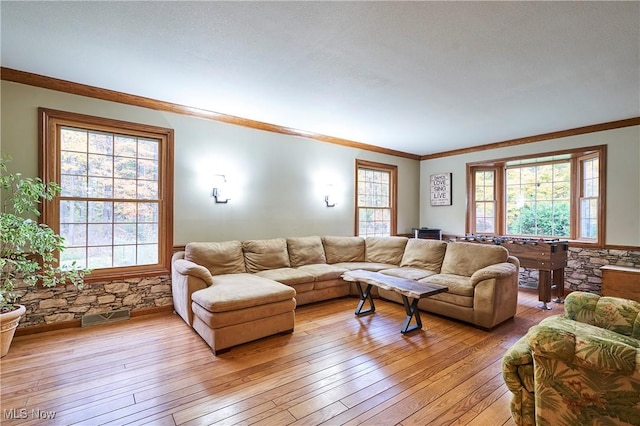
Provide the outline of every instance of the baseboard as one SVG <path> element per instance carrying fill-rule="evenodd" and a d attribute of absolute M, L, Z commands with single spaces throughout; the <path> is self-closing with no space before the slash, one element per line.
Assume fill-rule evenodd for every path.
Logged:
<path fill-rule="evenodd" d="M 131 311 L 131 317 L 137 317 L 147 315 L 162 313 L 168 312 L 170 313 L 174 311 L 173 305 L 165 305 L 167 306 L 153 307 L 143 308 Z"/>
<path fill-rule="evenodd" d="M 49 324 L 45 324 L 28 327 L 25 327 L 16 329 L 15 336 L 23 336 L 52 331 L 71 328 L 81 328 L 81 320 L 71 320 Z M 133 310 L 131 312 L 131 318 L 147 315 L 169 312 L 173 312 L 173 305 L 169 305 L 165 306 L 144 308 Z"/>

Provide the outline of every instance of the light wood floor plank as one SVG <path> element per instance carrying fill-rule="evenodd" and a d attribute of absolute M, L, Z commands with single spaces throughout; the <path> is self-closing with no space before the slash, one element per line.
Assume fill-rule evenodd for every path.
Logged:
<path fill-rule="evenodd" d="M 467 424 L 470 426 L 491 426 L 499 424 L 514 425 L 515 423 L 511 418 L 509 408 L 509 404 L 511 400 L 511 392 L 505 392 L 502 397 L 497 400 L 483 411 L 476 417 Z"/>
<path fill-rule="evenodd" d="M 501 381 L 500 360 L 505 351 L 533 325 L 548 316 L 562 313 L 562 305 L 551 304 L 553 311 L 539 310 L 535 291 L 520 289 L 517 317 L 489 331 L 436 315 L 422 313 L 424 329 L 403 336 L 399 331 L 405 315 L 402 305 L 376 299 L 376 314 L 363 317 L 354 316 L 357 299 L 345 298 L 299 307 L 296 311 L 296 328 L 292 334 L 274 336 L 239 346 L 220 356 L 213 356 L 205 343 L 178 316 L 166 313 L 150 315 L 112 324 L 56 331 L 17 337 L 8 355 L 0 361 L 2 425 L 43 425 L 41 418 L 9 419 L 6 414 L 12 410 L 54 412 L 55 418 L 45 424 L 190 426 L 215 424 L 226 425 L 311 425 L 374 424 L 393 425 L 436 424 L 479 425 L 513 424 L 509 412 L 510 393 Z"/>

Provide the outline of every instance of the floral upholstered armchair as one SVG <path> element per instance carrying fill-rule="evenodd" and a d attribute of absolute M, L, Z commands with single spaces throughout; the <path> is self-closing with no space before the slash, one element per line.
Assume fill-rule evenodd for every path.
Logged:
<path fill-rule="evenodd" d="M 565 314 L 544 319 L 511 347 L 502 359 L 503 375 L 506 385 L 513 394 L 511 404 L 512 417 L 517 425 L 640 425 L 640 303 L 631 300 L 601 296 L 583 292 L 572 292 L 565 299 Z"/>

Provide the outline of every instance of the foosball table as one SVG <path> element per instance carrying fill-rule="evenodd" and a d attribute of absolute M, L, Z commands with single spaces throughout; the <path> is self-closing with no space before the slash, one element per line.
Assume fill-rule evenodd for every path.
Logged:
<path fill-rule="evenodd" d="M 552 291 L 555 290 L 554 303 L 564 303 L 564 269 L 567 265 L 568 253 L 568 241 L 557 239 L 535 238 L 524 238 L 501 236 L 467 235 L 457 239 L 463 241 L 490 244 L 501 245 L 507 249 L 509 254 L 518 258 L 522 267 L 539 270 L 538 294 L 541 304 L 540 309 L 551 309 L 548 304 L 552 299 Z"/>

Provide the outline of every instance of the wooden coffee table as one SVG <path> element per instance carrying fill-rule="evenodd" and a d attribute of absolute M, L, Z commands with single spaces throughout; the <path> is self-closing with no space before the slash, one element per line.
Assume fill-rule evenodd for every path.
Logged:
<path fill-rule="evenodd" d="M 359 316 L 368 315 L 375 312 L 375 305 L 371 294 L 371 290 L 373 286 L 399 293 L 402 297 L 406 313 L 406 317 L 401 329 L 401 333 L 404 334 L 414 330 L 423 328 L 419 310 L 417 306 L 419 300 L 436 294 L 448 291 L 448 287 L 432 284 L 422 283 L 415 281 L 391 276 L 380 273 L 363 270 L 353 270 L 343 274 L 342 278 L 347 281 L 355 282 L 359 292 L 360 300 L 355 311 L 355 315 Z M 363 310 L 364 304 L 368 301 L 369 305 L 369 309 Z M 411 319 L 415 318 L 416 324 L 410 327 Z M 363 291 L 361 283 L 367 284 L 366 289 Z M 412 301 L 408 302 L 411 297 Z"/>

